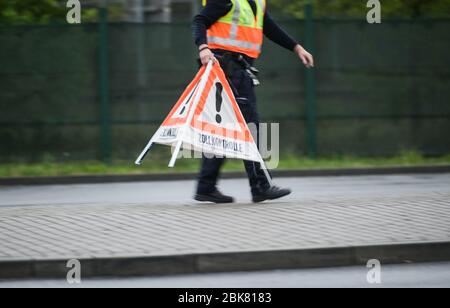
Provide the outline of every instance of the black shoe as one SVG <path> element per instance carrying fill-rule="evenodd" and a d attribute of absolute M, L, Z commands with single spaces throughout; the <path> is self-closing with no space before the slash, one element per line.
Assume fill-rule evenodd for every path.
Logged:
<path fill-rule="evenodd" d="M 275 200 L 286 196 L 292 193 L 290 189 L 282 189 L 278 187 L 274 186 L 272 186 L 264 192 L 261 193 L 253 196 L 253 202 L 255 203 L 259 203 L 263 202 L 267 200 Z"/>
<path fill-rule="evenodd" d="M 210 202 L 218 204 L 221 204 L 234 203 L 234 199 L 231 197 L 223 195 L 222 193 L 217 190 L 216 191 L 206 194 L 196 194 L 195 198 L 193 198 L 197 201 L 202 202 Z"/>

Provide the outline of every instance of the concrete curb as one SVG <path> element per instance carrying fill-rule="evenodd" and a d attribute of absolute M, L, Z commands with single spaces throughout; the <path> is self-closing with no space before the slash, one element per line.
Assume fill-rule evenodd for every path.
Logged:
<path fill-rule="evenodd" d="M 55 185 L 78 184 L 118 183 L 157 181 L 168 181 L 191 180 L 197 178 L 197 173 L 171 173 L 167 174 L 154 174 L 132 175 L 109 175 L 75 176 L 37 177 L 22 177 L 0 178 L 0 186 L 33 185 Z M 328 169 L 310 170 L 277 170 L 272 172 L 274 177 L 303 177 L 326 176 L 352 176 L 375 175 L 427 174 L 450 173 L 450 165 L 437 165 L 435 166 L 391 167 L 369 168 Z M 222 178 L 229 179 L 243 178 L 247 176 L 242 172 L 228 172 L 223 174 Z"/>
<path fill-rule="evenodd" d="M 370 246 L 325 248 L 276 251 L 222 253 L 200 254 L 173 256 L 90 259 L 80 259 L 82 270 L 82 278 L 103 277 L 123 277 L 156 276 L 184 274 L 192 274 L 222 272 L 250 271 L 284 269 L 292 269 L 364 265 L 371 259 L 377 259 L 383 264 L 391 264 L 450 261 L 450 242 L 441 242 L 439 243 L 417 243 Z M 0 279 L 41 279 L 46 278 L 65 279 L 68 271 L 66 267 L 67 260 L 23 260 L 0 262 Z"/>

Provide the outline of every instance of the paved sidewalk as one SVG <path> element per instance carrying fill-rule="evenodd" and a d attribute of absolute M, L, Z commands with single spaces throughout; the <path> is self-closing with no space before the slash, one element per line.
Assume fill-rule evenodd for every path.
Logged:
<path fill-rule="evenodd" d="M 127 259 L 139 259 L 144 273 L 156 274 L 187 271 L 178 267 L 189 266 L 189 271 L 219 271 L 248 269 L 238 264 L 240 254 L 264 252 L 280 252 L 273 255 L 266 255 L 261 268 L 295 267 L 303 265 L 321 266 L 330 265 L 320 262 L 351 253 L 338 249 L 353 247 L 379 247 L 372 250 L 375 255 L 367 255 L 367 259 L 387 257 L 376 253 L 383 253 L 382 247 L 400 245 L 421 245 L 437 243 L 429 253 L 434 255 L 442 243 L 450 243 L 450 185 L 415 192 L 405 190 L 395 194 L 392 189 L 385 193 L 357 194 L 351 196 L 310 194 L 297 199 L 265 204 L 204 205 L 192 203 L 175 203 L 95 204 L 73 204 L 0 207 L 0 278 L 10 275 L 13 268 L 18 268 L 26 275 L 39 276 L 39 271 L 34 267 L 42 261 L 78 259 L 95 260 L 120 260 L 122 266 L 127 266 Z M 172 263 L 165 259 L 158 259 L 160 269 L 149 269 L 150 263 L 142 263 L 146 258 L 177 257 Z M 219 256 L 228 254 L 228 258 L 203 260 L 201 265 L 194 259 L 183 260 L 182 256 Z M 92 272 L 113 276 L 115 270 L 120 270 L 115 262 L 107 269 Z M 316 254 L 314 260 L 305 260 L 308 251 L 320 251 L 327 248 L 329 253 Z M 244 263 L 256 259 L 258 255 L 249 255 Z M 402 252 L 396 252 L 389 256 L 393 261 Z M 53 275 L 48 263 L 44 272 Z M 289 251 L 301 251 L 302 254 L 289 255 Z M 438 259 L 447 259 L 447 245 L 444 254 Z M 400 261 L 407 261 L 409 256 L 403 254 Z M 22 266 L 34 266 L 31 270 L 25 271 Z M 127 272 L 133 274 L 140 271 L 135 268 Z M 59 262 L 59 272 L 63 272 L 63 266 Z M 7 264 L 12 264 L 9 272 Z"/>

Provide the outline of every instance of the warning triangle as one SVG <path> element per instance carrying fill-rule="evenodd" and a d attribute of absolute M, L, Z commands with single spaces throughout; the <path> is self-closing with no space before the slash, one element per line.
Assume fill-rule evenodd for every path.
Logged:
<path fill-rule="evenodd" d="M 175 149 L 170 166 L 174 165 L 178 152 L 182 149 L 187 149 L 199 152 L 217 155 L 221 157 L 236 158 L 263 163 L 256 144 L 234 96 L 233 92 L 217 60 L 213 65 L 212 61 L 207 67 L 202 67 L 192 82 L 188 86 L 150 142 L 136 162 L 139 165 L 153 143 L 175 146 Z"/>
<path fill-rule="evenodd" d="M 217 62 L 213 67 L 198 104 L 195 109 L 194 117 L 190 125 L 194 128 L 206 133 L 228 137 L 234 136 L 234 138 L 247 142 L 253 142 L 253 139 L 238 105 L 231 88 L 219 64 Z"/>

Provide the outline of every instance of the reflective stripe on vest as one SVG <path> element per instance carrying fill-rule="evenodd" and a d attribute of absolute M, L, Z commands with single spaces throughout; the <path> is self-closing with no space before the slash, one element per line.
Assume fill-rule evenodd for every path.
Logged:
<path fill-rule="evenodd" d="M 211 37 L 208 39 L 210 43 L 218 45 L 227 45 L 240 48 L 245 49 L 260 51 L 261 51 L 262 44 L 256 44 L 249 42 L 223 38 L 217 37 Z"/>
<path fill-rule="evenodd" d="M 241 7 L 239 1 L 240 0 L 236 0 L 238 1 L 235 1 L 235 9 L 233 13 L 232 28 L 231 26 L 230 37 L 232 39 L 236 39 L 237 34 L 239 25 L 239 21 L 241 12 Z"/>
<path fill-rule="evenodd" d="M 231 0 L 233 6 L 229 13 L 218 20 L 208 31 L 208 45 L 213 49 L 222 49 L 245 54 L 250 57 L 257 58 L 261 52 L 263 40 L 263 27 L 266 4 L 265 0 L 255 0 L 256 8 L 256 16 L 247 0 Z"/>

